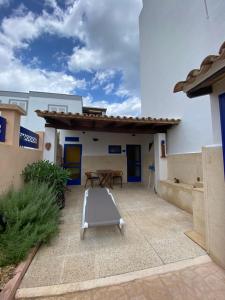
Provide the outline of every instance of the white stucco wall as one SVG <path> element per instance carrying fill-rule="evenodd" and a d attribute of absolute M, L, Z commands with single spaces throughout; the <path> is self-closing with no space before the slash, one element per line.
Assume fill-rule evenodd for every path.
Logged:
<path fill-rule="evenodd" d="M 54 163 L 56 162 L 57 150 L 57 130 L 54 128 L 47 127 L 45 128 L 44 141 L 44 145 L 48 144 L 49 142 L 50 148 L 48 149 L 45 148 L 47 147 L 44 147 L 43 152 L 43 159 L 48 161 Z"/>
<path fill-rule="evenodd" d="M 44 131 L 45 127 L 45 119 L 41 118 L 36 115 L 35 110 L 48 110 L 48 105 L 64 105 L 68 107 L 68 112 L 82 113 L 82 97 L 77 96 L 73 96 L 73 99 L 69 99 L 70 95 L 65 95 L 45 93 L 38 93 L 34 92 L 28 93 L 12 93 L 11 96 L 9 91 L 7 95 L 2 95 L 5 93 L 0 91 L 0 99 L 1 103 L 5 103 L 9 104 L 10 99 L 15 100 L 24 100 L 28 101 L 27 115 L 21 117 L 21 125 L 33 131 Z"/>
<path fill-rule="evenodd" d="M 95 132 L 85 132 L 85 135 L 81 132 L 62 130 L 60 130 L 60 145 L 69 144 L 82 144 L 82 160 L 88 159 L 93 161 L 93 167 L 91 164 L 89 171 L 94 169 L 97 164 L 97 168 L 101 168 L 101 160 L 108 162 L 108 159 L 114 160 L 122 160 L 123 164 L 125 177 L 126 177 L 126 152 L 122 152 L 121 154 L 112 154 L 108 153 L 108 145 L 122 145 L 122 151 L 126 149 L 126 145 L 141 145 L 142 165 L 142 181 L 147 184 L 148 182 L 149 171 L 148 168 L 150 163 L 151 165 L 154 161 L 154 156 L 153 147 L 149 153 L 149 143 L 153 143 L 153 135 L 142 134 L 133 136 L 131 134 Z M 79 137 L 79 142 L 65 142 L 65 137 Z M 97 137 L 98 141 L 94 142 L 93 139 Z M 108 168 L 104 163 L 104 168 Z M 84 172 L 83 167 L 81 172 Z M 109 169 L 112 167 L 108 165 Z M 116 168 L 116 166 L 113 167 Z"/>
<path fill-rule="evenodd" d="M 115 133 L 93 132 L 87 132 L 83 133 L 70 130 L 60 130 L 60 144 L 64 145 L 65 144 L 69 144 L 72 142 L 65 142 L 65 137 L 79 137 L 79 142 L 76 144 L 83 144 L 82 153 L 83 156 L 91 156 L 114 155 L 126 155 L 125 151 L 121 154 L 108 154 L 108 145 L 122 145 L 122 150 L 126 150 L 126 144 L 136 145 L 137 144 L 142 146 L 142 154 L 148 153 L 148 149 L 149 143 L 153 142 L 153 135 L 141 134 L 133 136 L 130 134 Z M 97 138 L 99 141 L 93 141 L 93 138 Z M 74 144 L 74 142 L 71 143 Z"/>
<path fill-rule="evenodd" d="M 48 105 L 51 104 L 60 105 L 64 105 L 68 106 L 68 112 L 81 113 L 82 113 L 82 104 L 81 99 L 74 100 L 64 99 L 49 98 L 39 97 L 35 97 L 31 96 L 29 99 L 28 116 L 30 117 L 26 118 L 24 117 L 23 123 L 22 123 L 24 127 L 31 128 L 35 128 L 35 130 L 43 130 L 45 122 L 43 118 L 40 118 L 36 115 L 35 110 L 39 109 L 40 110 L 48 110 Z"/>
<path fill-rule="evenodd" d="M 173 94 L 173 88 L 175 83 L 181 80 L 185 80 L 189 71 L 200 66 L 201 61 L 209 54 L 216 54 L 224 40 L 225 24 L 224 14 L 225 8 L 225 0 L 207 0 L 209 15 L 207 19 L 204 5 L 204 1 L 197 0 L 173 0 L 169 1 L 159 0 L 143 0 L 144 6 L 140 16 L 140 44 L 141 74 L 141 87 L 142 113 L 144 116 L 161 117 L 175 117 L 183 119 L 181 124 L 168 131 L 168 153 L 172 154 L 176 153 L 197 152 L 201 151 L 201 146 L 213 143 L 210 107 L 210 102 L 209 97 L 201 97 L 197 99 L 188 99 L 183 93 Z"/>
<path fill-rule="evenodd" d="M 166 134 L 162 133 L 160 133 L 154 135 L 154 149 L 155 167 L 155 186 L 157 191 L 158 191 L 159 185 L 159 181 L 162 180 L 166 180 L 168 176 L 167 163 L 167 158 L 163 157 L 161 157 L 161 143 L 162 141 L 166 141 Z"/>

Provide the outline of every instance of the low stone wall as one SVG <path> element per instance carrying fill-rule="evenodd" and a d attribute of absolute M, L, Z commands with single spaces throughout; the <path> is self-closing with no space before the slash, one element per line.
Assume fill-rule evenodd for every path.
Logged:
<path fill-rule="evenodd" d="M 222 147 L 220 146 L 210 147 L 203 147 L 203 164 L 204 184 L 205 188 L 204 192 L 205 196 L 206 226 L 206 243 L 207 249 L 211 257 L 220 265 L 225 268 L 225 188 L 223 156 L 222 155 Z"/>
<path fill-rule="evenodd" d="M 193 197 L 192 192 L 193 188 L 189 185 L 181 183 L 177 184 L 172 181 L 168 180 L 166 181 L 160 181 L 160 185 L 159 192 L 160 197 L 169 202 L 186 211 L 192 214 L 193 212 L 193 206 L 192 201 L 193 203 Z"/>
<path fill-rule="evenodd" d="M 38 150 L 28 149 L 18 147 L 1 143 L 0 144 L 0 194 L 6 192 L 11 187 L 17 189 L 22 186 L 23 182 L 21 175 L 22 171 L 27 164 L 37 161 L 42 159 L 42 151 Z"/>
<path fill-rule="evenodd" d="M 171 181 L 167 180 L 168 181 L 160 181 L 160 197 L 193 215 L 193 230 L 202 236 L 203 239 L 205 239 L 205 220 L 204 199 L 204 192 L 203 188 L 195 188 L 191 185 L 179 183 L 179 184 L 175 183 Z"/>
<path fill-rule="evenodd" d="M 194 231 L 195 231 L 201 235 L 205 242 L 205 218 L 204 199 L 204 190 L 203 188 L 201 189 L 193 189 L 192 193 L 193 197 L 192 205 L 193 207 L 193 227 Z"/>
<path fill-rule="evenodd" d="M 167 155 L 168 169 L 168 179 L 170 180 L 174 180 L 172 179 L 177 178 L 182 182 L 188 184 L 193 184 L 197 181 L 197 177 L 201 177 L 200 178 L 202 182 L 203 177 L 202 162 L 202 153 L 189 153 L 185 154 Z"/>

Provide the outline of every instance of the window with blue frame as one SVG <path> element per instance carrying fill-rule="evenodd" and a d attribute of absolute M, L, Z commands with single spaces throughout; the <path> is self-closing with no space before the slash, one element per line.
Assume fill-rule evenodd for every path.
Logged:
<path fill-rule="evenodd" d="M 122 149 L 121 145 L 109 145 L 108 149 L 108 153 L 113 154 L 121 154 L 122 150 Z"/>
<path fill-rule="evenodd" d="M 68 142 L 79 142 L 79 137 L 65 137 L 65 141 Z"/>

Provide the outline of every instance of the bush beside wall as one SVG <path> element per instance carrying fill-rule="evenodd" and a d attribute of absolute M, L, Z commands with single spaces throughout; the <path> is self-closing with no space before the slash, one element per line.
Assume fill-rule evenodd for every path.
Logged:
<path fill-rule="evenodd" d="M 21 260 L 25 259 L 30 249 L 34 246 L 41 242 L 47 242 L 58 232 L 59 214 L 59 209 L 56 203 L 56 196 L 52 186 L 51 188 L 45 183 L 30 182 L 29 184 L 26 184 L 24 188 L 19 191 L 12 190 L 3 196 L 0 197 L 0 212 L 4 217 L 7 223 L 6 230 L 0 232 L 0 266 L 19 263 Z"/>

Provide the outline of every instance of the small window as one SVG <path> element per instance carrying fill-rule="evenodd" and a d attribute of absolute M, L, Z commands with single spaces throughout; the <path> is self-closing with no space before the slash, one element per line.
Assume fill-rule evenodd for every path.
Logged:
<path fill-rule="evenodd" d="M 62 113 L 60 112 L 67 113 L 68 111 L 68 107 L 65 105 L 48 105 L 48 111 L 53 112 Z"/>
<path fill-rule="evenodd" d="M 65 137 L 65 141 L 68 142 L 79 142 L 79 137 Z"/>
<path fill-rule="evenodd" d="M 121 154 L 122 150 L 120 145 L 109 145 L 108 152 L 111 154 Z"/>
<path fill-rule="evenodd" d="M 25 112 L 27 112 L 28 102 L 29 101 L 24 100 L 10 99 L 9 100 L 9 104 L 17 105 L 21 107 Z"/>

